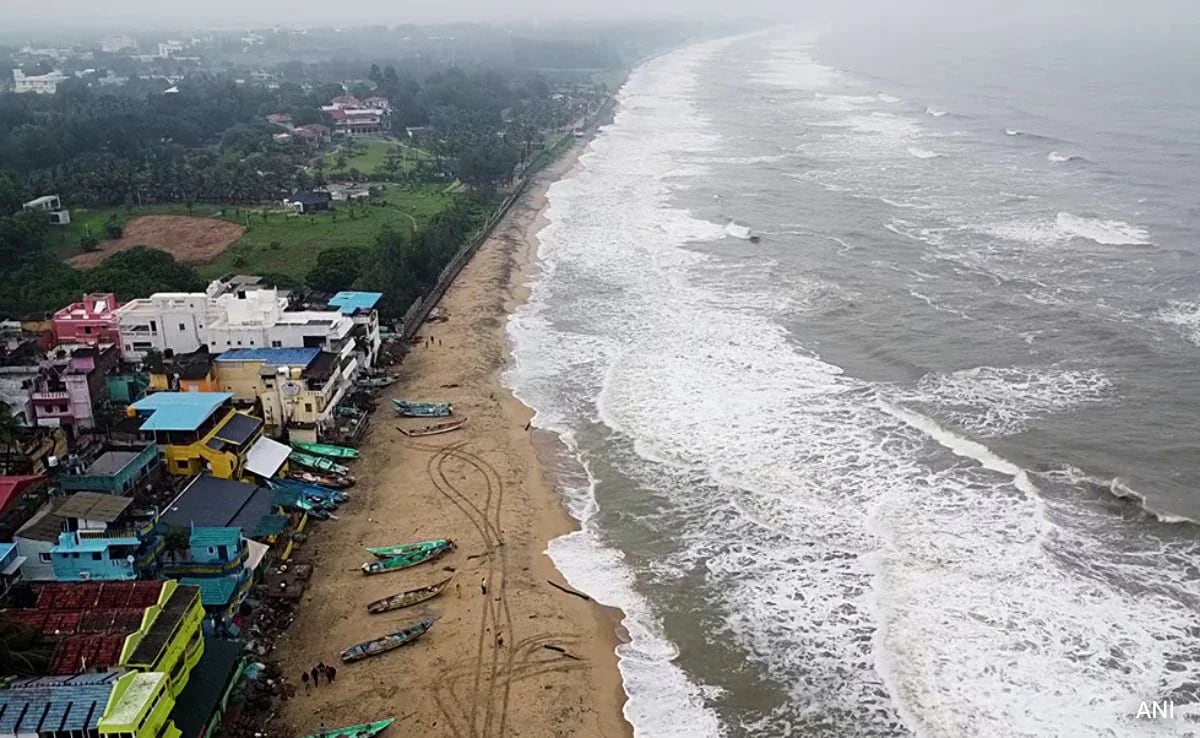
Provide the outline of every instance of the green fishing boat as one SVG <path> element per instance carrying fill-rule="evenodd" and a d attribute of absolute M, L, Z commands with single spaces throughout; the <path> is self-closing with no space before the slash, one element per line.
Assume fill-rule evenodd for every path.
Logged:
<path fill-rule="evenodd" d="M 446 545 L 414 550 L 406 553 L 362 564 L 362 571 L 368 575 L 378 574 L 405 569 L 433 560 L 453 550 L 455 546 L 452 541 L 447 541 Z"/>
<path fill-rule="evenodd" d="M 336 463 L 326 458 L 297 451 L 293 451 L 289 456 L 289 460 L 294 463 L 310 469 L 335 475 L 336 476 L 348 476 L 349 472 L 348 468 L 342 465 Z"/>
<path fill-rule="evenodd" d="M 454 544 L 448 539 L 435 539 L 419 542 L 380 547 L 368 547 L 367 551 L 379 558 L 386 558 L 398 556 L 414 551 L 436 548 L 442 546 L 451 546 Z"/>
<path fill-rule="evenodd" d="M 390 726 L 395 721 L 394 717 L 370 723 L 323 731 L 308 736 L 304 738 L 372 738 Z"/>
<path fill-rule="evenodd" d="M 294 441 L 290 444 L 296 449 L 306 453 L 330 458 L 353 459 L 358 458 L 359 454 L 358 450 L 348 447 L 299 441 Z"/>

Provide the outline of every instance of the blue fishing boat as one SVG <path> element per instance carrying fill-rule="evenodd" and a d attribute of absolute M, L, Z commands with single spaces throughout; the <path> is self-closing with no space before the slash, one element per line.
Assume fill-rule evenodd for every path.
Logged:
<path fill-rule="evenodd" d="M 452 405 L 448 403 L 436 403 L 414 402 L 399 400 L 392 400 L 396 413 L 403 417 L 443 417 L 452 415 Z"/>

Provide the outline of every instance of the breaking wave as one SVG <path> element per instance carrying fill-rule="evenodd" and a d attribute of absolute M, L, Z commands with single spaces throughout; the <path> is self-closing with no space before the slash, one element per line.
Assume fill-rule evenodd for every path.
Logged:
<path fill-rule="evenodd" d="M 1149 232 L 1144 228 L 1122 221 L 1077 216 L 1067 212 L 1059 212 L 1056 217 L 1056 226 L 1061 233 L 1067 236 L 1087 239 L 1103 245 L 1152 245 Z"/>
<path fill-rule="evenodd" d="M 939 153 L 929 150 L 916 147 L 908 147 L 907 152 L 912 156 L 919 159 L 932 159 L 941 157 Z"/>

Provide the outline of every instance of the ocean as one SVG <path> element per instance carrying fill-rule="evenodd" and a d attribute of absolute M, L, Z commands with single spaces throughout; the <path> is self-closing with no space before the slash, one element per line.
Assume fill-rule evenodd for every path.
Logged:
<path fill-rule="evenodd" d="M 535 426 L 556 432 L 587 474 L 562 489 L 582 530 L 552 542 L 548 550 L 571 584 L 624 611 L 628 641 L 618 649 L 630 721 L 639 737 L 719 736 L 1196 736 L 1200 728 L 1200 371 L 1200 38 L 1149 32 L 870 33 L 864 30 L 790 28 L 688 45 L 642 64 L 621 91 L 616 119 L 593 139 L 573 176 L 553 184 L 529 300 L 509 321 L 514 360 L 506 380 L 536 412 Z M 1173 706 L 1173 720 L 1137 715 L 1151 701 Z"/>

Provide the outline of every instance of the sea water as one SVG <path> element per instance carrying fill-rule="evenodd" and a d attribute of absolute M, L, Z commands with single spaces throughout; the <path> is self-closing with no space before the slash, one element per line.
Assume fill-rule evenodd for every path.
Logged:
<path fill-rule="evenodd" d="M 549 551 L 571 584 L 624 611 L 629 641 L 618 649 L 630 720 L 638 736 L 1200 736 L 1200 526 L 1200 461 L 1200 258 L 1200 88 L 1151 80 L 1138 48 L 1170 53 L 1150 40 L 1119 52 L 1096 88 L 1097 69 L 1063 62 L 1076 50 L 1028 41 L 964 39 L 958 47 L 907 41 L 862 44 L 853 34 L 800 28 L 698 43 L 638 67 L 621 92 L 616 120 L 592 141 L 573 175 L 553 185 L 529 301 L 510 320 L 514 362 L 507 381 L 537 412 L 534 425 L 557 433 L 587 471 L 586 480 L 561 489 L 582 530 L 552 542 Z M 1174 719 L 1138 716 L 1146 701 L 1171 702 Z M 1180 54 L 1173 75 L 1200 80 L 1195 55 Z"/>

